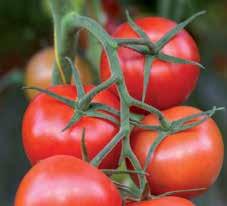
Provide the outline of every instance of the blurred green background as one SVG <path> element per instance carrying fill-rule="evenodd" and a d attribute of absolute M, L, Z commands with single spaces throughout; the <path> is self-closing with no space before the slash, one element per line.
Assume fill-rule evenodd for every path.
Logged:
<path fill-rule="evenodd" d="M 23 150 L 21 138 L 21 123 L 24 112 L 28 102 L 21 87 L 23 86 L 23 76 L 26 64 L 30 57 L 42 48 L 52 45 L 52 35 L 53 26 L 49 11 L 45 0 L 22 0 L 18 1 L 14 0 L 1 0 L 0 5 L 0 79 L 0 146 L 0 205 L 9 206 L 13 204 L 14 195 L 19 182 L 30 166 Z M 206 70 L 202 72 L 198 86 L 186 104 L 194 105 L 204 110 L 209 109 L 214 105 L 227 107 L 227 26 L 226 22 L 227 18 L 227 1 L 223 0 L 149 0 L 145 1 L 122 0 L 120 3 L 122 10 L 129 9 L 134 16 L 142 16 L 155 15 L 164 16 L 179 21 L 187 17 L 200 10 L 207 10 L 208 13 L 195 21 L 187 28 L 198 42 L 201 53 L 202 63 L 206 66 Z M 216 184 L 205 194 L 201 197 L 195 200 L 199 206 L 222 206 L 226 205 L 227 199 L 226 195 L 227 191 L 227 159 L 220 176 Z M 226 144 L 227 126 L 227 113 L 221 112 L 215 115 L 215 117 L 222 131 L 224 140 Z M 98 60 L 92 58 L 91 52 L 98 53 L 99 48 L 95 43 L 91 51 L 84 51 L 94 67 L 98 68 Z M 122 21 L 122 13 L 118 20 L 115 16 L 117 23 Z"/>

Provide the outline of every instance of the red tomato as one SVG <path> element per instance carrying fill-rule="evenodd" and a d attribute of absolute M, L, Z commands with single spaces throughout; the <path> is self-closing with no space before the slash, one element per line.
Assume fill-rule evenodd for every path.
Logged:
<path fill-rule="evenodd" d="M 145 102 L 159 109 L 164 109 L 181 104 L 183 102 L 188 98 L 195 86 L 200 72 L 198 67 L 190 64 L 177 64 L 166 62 L 156 59 L 153 63 L 150 71 L 149 82 L 145 100 Z M 118 50 L 118 55 L 120 63 L 129 93 L 136 99 L 141 100 L 142 96 L 144 75 L 144 62 L 145 58 L 144 55 L 138 53 L 130 49 L 121 47 Z M 184 29 L 168 42 L 162 50 L 163 53 L 188 60 L 199 61 L 200 57 L 196 44 L 190 35 Z M 164 36 L 170 30 L 175 27 L 176 23 L 167 19 L 158 17 L 149 17 L 147 18 L 141 18 L 136 20 L 137 25 L 148 35 L 152 42 L 156 42 Z M 114 38 L 138 38 L 138 36 L 130 26 L 126 23 L 120 25 L 113 35 Z M 102 82 L 110 77 L 110 68 L 106 54 L 103 51 L 101 58 L 101 76 Z M 114 93 L 117 94 L 117 89 L 111 88 Z"/>
<path fill-rule="evenodd" d="M 74 157 L 61 155 L 62 156 L 55 156 L 41 161 L 30 170 L 23 179 L 19 186 L 16 196 L 14 206 L 74 206 L 78 205 L 83 206 L 121 206 L 121 198 L 119 193 L 111 181 L 102 172 L 88 164 Z"/>
<path fill-rule="evenodd" d="M 118 126 L 106 120 L 92 117 L 83 117 L 70 128 L 63 132 L 61 131 L 66 127 L 74 112 L 72 108 L 60 102 L 45 94 L 40 94 L 32 101 L 27 109 L 23 119 L 22 134 L 24 147 L 27 155 L 32 164 L 34 164 L 38 161 L 51 156 L 59 154 L 72 155 L 78 158 L 81 158 L 81 140 L 83 127 L 85 130 L 85 140 L 89 158 L 92 159 L 98 152 L 102 150 L 107 143 L 111 140 L 118 131 Z M 119 110 L 119 101 L 112 93 L 106 90 L 95 96 L 92 102 L 103 103 Z M 101 168 L 114 168 L 118 166 L 118 158 L 120 154 L 121 146 L 120 143 L 104 160 L 101 165 Z M 76 99 L 77 96 L 75 87 L 70 85 L 61 86 L 56 86 L 50 89 L 53 92 L 59 95 L 72 99 Z M 90 91 L 91 87 L 85 87 L 86 91 Z"/>
<path fill-rule="evenodd" d="M 102 5 L 103 9 L 106 13 L 107 16 L 112 17 L 117 17 L 121 15 L 121 8 L 118 0 L 102 0 Z"/>
<path fill-rule="evenodd" d="M 156 195 L 172 191 L 205 188 L 209 188 L 214 183 L 218 176 L 222 166 L 224 153 L 223 143 L 221 134 L 215 122 L 210 117 L 207 121 L 191 129 L 170 135 L 165 139 L 161 143 L 156 150 L 147 170 L 149 176 L 147 177 L 150 185 L 151 193 Z M 131 145 L 133 150 L 141 164 L 143 166 L 150 147 L 157 136 L 157 132 L 138 130 L 140 129 L 135 129 L 131 136 Z M 184 106 L 178 106 L 164 111 L 163 113 L 169 121 L 173 121 L 194 114 L 201 112 L 200 110 L 192 107 Z M 158 124 L 158 120 L 152 115 L 148 115 L 143 119 L 143 124 L 152 125 Z M 179 193 L 176 196 L 191 197 L 196 196 L 205 191 L 195 191 L 197 192 Z"/>
<path fill-rule="evenodd" d="M 155 199 L 153 200 L 140 202 L 130 203 L 125 206 L 196 206 L 193 203 L 186 199 L 178 197 L 170 196 L 166 197 L 163 197 L 159 199 Z"/>

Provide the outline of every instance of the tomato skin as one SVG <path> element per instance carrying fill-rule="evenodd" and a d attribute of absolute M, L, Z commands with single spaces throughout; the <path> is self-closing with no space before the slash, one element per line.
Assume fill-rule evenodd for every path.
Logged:
<path fill-rule="evenodd" d="M 77 205 L 84 206 L 121 206 L 121 198 L 119 193 L 111 181 L 102 172 L 88 164 L 74 157 L 62 155 L 58 156 L 55 156 L 41 161 L 30 170 L 23 179 L 17 191 L 14 206 L 73 206 Z"/>
<path fill-rule="evenodd" d="M 215 122 L 210 117 L 207 121 L 191 129 L 170 135 L 165 139 L 161 143 L 156 150 L 152 159 L 148 167 L 147 173 L 150 175 L 147 178 L 150 185 L 151 193 L 157 195 L 167 192 L 181 190 L 186 190 L 204 188 L 209 188 L 214 183 L 218 176 L 222 167 L 224 154 L 224 148 L 221 134 Z M 138 130 L 140 129 L 135 129 L 132 134 L 130 139 L 132 148 L 138 159 L 143 166 L 150 146 L 154 141 L 157 136 L 157 132 Z M 169 121 L 176 120 L 187 116 L 201 112 L 200 110 L 192 107 L 184 106 L 177 106 L 162 112 Z M 153 125 L 158 124 L 158 120 L 152 115 L 147 115 L 142 122 L 145 124 L 149 124 Z M 182 193 L 177 193 L 177 196 L 190 197 L 197 196 L 205 191 L 201 191 Z M 137 181 L 137 180 L 134 176 L 134 180 Z"/>
<path fill-rule="evenodd" d="M 150 70 L 149 82 L 145 102 L 159 109 L 166 109 L 180 104 L 186 100 L 196 85 L 200 72 L 197 66 L 189 64 L 176 64 L 155 59 Z M 144 68 L 144 63 L 145 59 L 144 55 L 138 53 L 130 49 L 121 47 L 118 50 L 118 57 L 125 81 L 130 94 L 135 98 L 139 100 L 142 99 Z M 163 53 L 185 59 L 199 62 L 200 58 L 199 52 L 195 42 L 189 34 L 184 30 L 183 30 L 167 43 L 162 50 Z M 146 18 L 140 18 L 136 20 L 137 25 L 145 31 L 151 40 L 151 41 L 156 42 L 170 30 L 175 27 L 176 23 L 167 19 L 159 17 L 148 17 Z M 128 24 L 129 23 L 124 23 L 118 27 L 118 28 L 112 36 L 115 38 L 138 38 L 138 36 Z M 100 68 L 102 82 L 110 77 L 110 68 L 107 57 L 104 51 L 102 52 Z M 112 91 L 117 95 L 117 91 L 113 86 Z M 137 109 L 136 112 L 140 112 Z"/>
<path fill-rule="evenodd" d="M 62 154 L 67 155 L 72 155 L 78 158 L 81 158 L 81 140 L 83 127 L 85 130 L 85 140 L 89 158 L 92 159 L 114 136 L 119 130 L 118 126 L 106 120 L 86 116 L 82 118 L 70 128 L 63 132 L 62 131 L 67 125 L 73 114 L 73 109 L 70 107 L 44 94 L 40 94 L 31 102 L 26 111 L 23 120 L 22 131 L 23 143 L 25 151 L 31 163 L 34 164 L 38 161 L 54 155 Z M 110 92 L 106 90 L 96 95 L 93 102 L 106 104 L 116 109 L 119 109 L 119 100 Z M 113 149 L 103 161 L 100 166 L 102 168 L 116 168 L 118 165 L 118 158 L 120 155 L 121 146 L 120 144 L 115 148 Z M 76 99 L 76 90 L 74 86 L 70 85 L 61 85 L 50 88 L 51 91 L 62 96 L 72 99 Z M 88 86 L 84 88 L 87 92 L 93 87 Z"/>
<path fill-rule="evenodd" d="M 125 206 L 196 206 L 193 203 L 186 199 L 178 197 L 171 196 L 168 196 L 157 199 L 146 201 L 139 202 L 133 203 L 129 203 Z"/>
<path fill-rule="evenodd" d="M 26 68 L 25 79 L 25 85 L 28 86 L 36 86 L 42 88 L 47 88 L 51 86 L 52 71 L 55 58 L 54 49 L 50 47 L 48 48 L 43 49 L 35 54 L 29 61 Z M 92 75 L 90 74 L 89 65 L 82 59 L 78 57 L 77 57 L 75 61 L 76 68 L 78 68 L 79 72 L 80 73 L 82 82 L 86 85 L 92 83 Z M 33 90 L 26 90 L 26 95 L 27 95 L 29 99 L 32 99 L 39 93 Z"/>
<path fill-rule="evenodd" d="M 26 68 L 25 79 L 25 85 L 28 86 L 38 86 L 44 88 L 48 88 L 51 84 L 51 77 L 54 60 L 54 52 L 53 48 L 47 48 L 43 50 L 42 50 L 36 54 L 30 59 Z M 27 97 L 28 96 L 31 100 L 37 93 L 37 92 L 30 90 L 26 90 Z"/>

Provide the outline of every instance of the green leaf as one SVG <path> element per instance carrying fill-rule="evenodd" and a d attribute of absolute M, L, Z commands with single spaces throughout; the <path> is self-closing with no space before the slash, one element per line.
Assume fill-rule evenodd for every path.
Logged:
<path fill-rule="evenodd" d="M 150 74 L 151 67 L 153 62 L 155 58 L 155 57 L 150 55 L 146 55 L 145 58 L 144 73 L 143 91 L 142 96 L 142 102 L 146 101 L 145 100 L 147 90 L 149 82 Z"/>
<path fill-rule="evenodd" d="M 205 69 L 205 67 L 201 64 L 197 62 L 189 60 L 183 59 L 176 57 L 164 54 L 165 53 L 159 52 L 159 54 L 157 56 L 160 60 L 173 63 L 184 64 L 191 64 L 199 67 L 203 69 Z"/>
<path fill-rule="evenodd" d="M 182 22 L 181 23 L 176 25 L 176 27 L 171 30 L 162 38 L 156 43 L 156 45 L 158 49 L 159 52 L 170 40 L 184 28 L 196 18 L 199 16 L 200 16 L 206 13 L 206 11 L 202 11 L 200 12 L 199 12 L 195 14 L 186 20 Z"/>

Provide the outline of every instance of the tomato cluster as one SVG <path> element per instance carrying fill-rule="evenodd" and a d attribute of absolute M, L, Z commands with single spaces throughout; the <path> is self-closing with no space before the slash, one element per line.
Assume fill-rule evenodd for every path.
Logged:
<path fill-rule="evenodd" d="M 122 197 L 110 178 L 103 174 L 102 169 L 116 169 L 119 165 L 119 160 L 122 153 L 122 142 L 117 144 L 102 161 L 98 168 L 95 168 L 84 161 L 84 145 L 86 148 L 87 160 L 91 160 L 105 148 L 113 139 L 120 129 L 118 124 L 98 116 L 89 116 L 87 112 L 91 108 L 90 104 L 82 110 L 78 107 L 73 107 L 46 93 L 40 93 L 30 103 L 24 115 L 22 129 L 23 145 L 28 158 L 33 166 L 23 179 L 18 189 L 15 200 L 15 206 L 69 206 L 73 205 L 88 206 L 121 206 L 123 201 Z M 158 146 L 148 164 L 146 172 L 146 179 L 153 198 L 149 200 L 142 200 L 138 202 L 126 202 L 126 206 L 193 206 L 192 202 L 188 199 L 197 196 L 209 188 L 216 180 L 222 167 L 224 152 L 221 134 L 215 122 L 209 117 L 203 121 L 203 116 L 198 116 L 189 121 L 192 124 L 201 120 L 201 123 L 190 128 L 168 134 Z M 195 65 L 173 63 L 155 59 L 150 70 L 148 87 L 145 100 L 146 103 L 158 109 L 163 109 L 162 113 L 169 123 L 194 115 L 202 113 L 198 108 L 179 105 L 186 100 L 196 85 L 199 75 L 199 68 Z M 126 86 L 130 95 L 138 100 L 142 99 L 145 55 L 124 47 L 118 47 L 118 56 Z M 35 56 L 28 66 L 27 84 L 32 84 L 45 88 L 50 85 L 50 70 L 54 60 L 53 49 L 49 49 Z M 166 44 L 162 50 L 165 54 L 197 62 L 201 59 L 197 46 L 190 34 L 183 30 Z M 130 136 L 130 143 L 132 151 L 143 168 L 150 148 L 158 137 L 158 132 L 134 127 Z M 136 23 L 149 37 L 152 42 L 156 42 L 172 29 L 177 24 L 167 19 L 155 17 L 137 19 Z M 120 113 L 120 99 L 115 85 L 96 94 L 90 103 L 94 105 L 105 105 Z M 48 91 L 65 99 L 72 102 L 81 97 L 74 85 L 59 85 L 57 86 L 49 87 Z M 128 23 L 124 23 L 113 33 L 113 38 L 139 38 L 137 34 Z M 160 126 L 160 120 L 153 114 L 149 114 L 135 108 L 131 109 L 137 113 L 144 115 L 141 124 L 148 126 Z M 111 73 L 107 55 L 103 50 L 100 68 L 102 81 L 107 80 Z M 106 1 L 104 8 L 115 15 L 116 10 L 111 6 L 114 1 Z M 63 130 L 76 114 L 81 114 L 80 118 L 75 121 L 70 128 Z M 109 116 L 118 120 L 119 116 L 107 111 L 99 110 L 100 114 Z M 83 87 L 86 94 L 96 88 L 91 85 Z M 138 175 L 134 173 L 130 175 L 135 183 L 139 185 Z M 129 170 L 135 170 L 130 161 L 126 161 Z M 163 195 L 176 191 L 173 197 Z"/>

